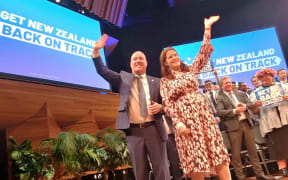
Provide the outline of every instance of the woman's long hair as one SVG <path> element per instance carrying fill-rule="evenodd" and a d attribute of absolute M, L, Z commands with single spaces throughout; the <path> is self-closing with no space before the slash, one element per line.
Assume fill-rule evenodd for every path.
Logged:
<path fill-rule="evenodd" d="M 177 54 L 177 51 L 172 47 L 168 47 L 164 49 L 163 49 L 160 56 L 161 71 L 162 77 L 165 77 L 169 79 L 174 79 L 175 77 L 172 73 L 172 72 L 167 63 L 166 64 L 167 52 L 171 50 L 172 50 L 176 52 Z M 180 60 L 180 68 L 181 72 L 189 72 L 189 67 Z"/>

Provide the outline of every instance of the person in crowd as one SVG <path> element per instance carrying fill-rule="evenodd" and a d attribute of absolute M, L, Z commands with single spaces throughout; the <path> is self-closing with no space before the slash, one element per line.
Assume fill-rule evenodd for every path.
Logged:
<path fill-rule="evenodd" d="M 259 123 L 260 119 L 259 114 L 252 113 L 254 112 L 252 110 L 248 110 L 250 117 L 256 127 L 257 125 L 259 129 Z M 251 81 L 251 82 L 254 87 L 255 88 L 251 90 L 250 94 L 259 87 L 261 86 L 261 82 L 256 76 L 252 76 Z"/>
<path fill-rule="evenodd" d="M 251 82 L 254 87 L 249 94 L 253 93 L 253 91 L 257 89 L 257 88 L 261 86 L 261 81 L 254 75 L 253 77 L 252 75 Z M 252 120 L 255 126 L 256 124 L 258 127 L 260 119 L 259 114 L 256 114 L 251 111 L 253 110 L 248 110 L 250 117 Z"/>
<path fill-rule="evenodd" d="M 205 28 L 203 43 L 197 56 L 191 66 L 186 66 L 180 59 L 175 49 L 171 47 L 162 50 L 160 58 L 162 77 L 160 83 L 160 90 L 162 98 L 164 111 L 171 117 L 175 131 L 175 138 L 181 165 L 185 177 L 192 177 L 193 180 L 203 180 L 205 175 L 209 173 L 213 170 L 218 174 L 221 180 L 231 179 L 230 172 L 228 167 L 229 163 L 229 157 L 219 130 L 217 126 L 216 122 L 204 96 L 200 91 L 197 76 L 200 71 L 209 60 L 210 55 L 212 54 L 213 48 L 210 42 L 211 31 L 211 27 L 219 18 L 219 16 L 211 16 L 209 19 L 205 18 L 204 24 Z"/>
<path fill-rule="evenodd" d="M 232 82 L 232 91 L 238 91 L 238 88 L 236 82 Z"/>
<path fill-rule="evenodd" d="M 288 82 L 287 79 L 287 73 L 285 69 L 279 69 L 277 72 L 277 77 L 278 75 L 277 81 L 283 83 L 287 83 Z"/>
<path fill-rule="evenodd" d="M 206 98 L 207 102 L 209 105 L 212 111 L 218 125 L 220 129 L 221 130 L 222 130 L 221 125 L 221 119 L 217 116 L 216 111 L 216 98 L 218 94 L 218 91 L 215 91 L 213 87 L 213 82 L 210 80 L 206 80 L 204 83 L 204 91 L 205 89 L 204 97 Z"/>
<path fill-rule="evenodd" d="M 213 90 L 217 92 L 219 90 L 219 86 L 215 81 L 213 84 Z"/>
<path fill-rule="evenodd" d="M 136 180 L 147 180 L 149 177 L 149 169 L 148 156 L 151 161 L 154 177 L 157 180 L 169 180 L 170 176 L 166 148 L 166 141 L 168 138 L 167 133 L 162 118 L 162 109 L 160 91 L 160 79 L 146 75 L 147 62 L 145 54 L 139 50 L 132 53 L 130 65 L 132 73 L 122 71 L 119 73 L 113 71 L 104 65 L 98 51 L 105 46 L 108 37 L 105 33 L 94 45 L 92 55 L 93 61 L 97 71 L 103 78 L 110 82 L 113 86 L 118 88 L 120 92 L 120 104 L 118 110 L 118 117 L 116 123 L 116 128 L 122 130 L 126 133 L 126 138 Z"/>
<path fill-rule="evenodd" d="M 204 94 L 211 108 L 212 112 L 216 115 L 216 97 L 217 93 L 216 95 L 217 92 L 213 90 L 213 82 L 210 80 L 206 80 L 204 83 L 204 88 L 205 92 Z"/>
<path fill-rule="evenodd" d="M 239 85 L 239 90 L 242 92 L 249 98 L 248 90 L 247 85 L 245 82 L 240 82 Z"/>
<path fill-rule="evenodd" d="M 231 145 L 232 163 L 238 180 L 244 180 L 245 176 L 243 172 L 240 152 L 241 150 L 242 140 L 243 134 L 245 139 L 245 144 L 247 148 L 250 160 L 253 166 L 256 177 L 257 180 L 268 180 L 273 178 L 265 175 L 259 162 L 258 155 L 256 149 L 255 139 L 252 128 L 253 124 L 250 120 L 249 115 L 247 109 L 252 109 L 254 106 L 245 94 L 241 92 L 233 91 L 232 86 L 231 78 L 226 76 L 220 80 L 220 85 L 223 91 L 218 94 L 217 99 L 217 105 L 216 107 L 218 116 L 220 117 L 224 126 L 225 130 L 228 134 Z"/>
<path fill-rule="evenodd" d="M 261 134 L 265 137 L 266 145 L 268 146 L 270 155 L 270 159 L 278 160 L 278 166 L 283 176 L 288 177 L 287 165 L 286 160 L 288 160 L 288 140 L 287 142 L 288 133 L 288 84 L 284 83 L 278 83 L 273 81 L 276 71 L 270 68 L 266 68 L 259 71 L 256 75 L 258 79 L 262 82 L 262 86 L 257 89 L 251 93 L 250 100 L 256 104 L 253 112 L 260 114 L 260 130 Z M 274 89 L 271 95 L 277 96 L 281 97 L 282 102 L 272 104 L 264 106 L 260 98 L 260 92 L 266 89 Z"/>
<path fill-rule="evenodd" d="M 261 81 L 255 76 L 254 75 L 251 79 L 251 82 L 254 87 L 254 90 L 258 88 L 261 84 Z"/>

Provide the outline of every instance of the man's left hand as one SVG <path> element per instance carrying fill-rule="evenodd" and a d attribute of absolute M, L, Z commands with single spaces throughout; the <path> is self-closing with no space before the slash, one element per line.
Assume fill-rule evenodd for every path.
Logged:
<path fill-rule="evenodd" d="M 158 113 L 162 111 L 162 105 L 157 103 L 158 102 L 152 102 L 152 104 L 150 105 L 148 105 L 148 113 L 149 115 L 153 115 Z"/>

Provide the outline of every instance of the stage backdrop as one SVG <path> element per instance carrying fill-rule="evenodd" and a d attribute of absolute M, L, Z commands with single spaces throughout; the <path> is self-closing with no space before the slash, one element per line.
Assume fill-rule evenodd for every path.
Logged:
<path fill-rule="evenodd" d="M 271 27 L 271 28 L 264 29 L 235 35 L 223 37 L 222 38 L 212 39 L 211 42 L 214 48 L 214 52 L 211 56 L 210 61 L 212 65 L 218 72 L 219 77 L 228 76 L 232 77 L 232 81 L 241 82 L 246 82 L 249 87 L 254 87 L 251 83 L 251 77 L 255 75 L 258 70 L 267 67 L 271 67 L 277 70 L 283 68 L 287 70 L 287 66 L 281 48 L 277 35 L 275 28 Z M 176 46 L 174 46 L 178 53 L 181 59 L 187 64 L 191 64 L 198 53 L 202 42 L 197 42 Z M 207 73 L 202 73 L 198 75 L 198 78 L 203 81 L 210 79 L 215 81 L 214 73 L 207 71 L 211 70 L 209 62 L 203 69 Z"/>
<path fill-rule="evenodd" d="M 1 51 L 0 64 L 0 71 L 2 75 L 21 77 L 29 77 L 38 80 L 49 80 L 48 82 L 64 83 L 108 90 L 110 89 L 109 84 L 97 74 L 91 59 L 92 48 L 95 41 L 101 37 L 100 25 L 98 21 L 87 17 L 79 13 L 70 10 L 46 0 L 11 0 L 0 2 L 0 47 Z M 104 52 L 100 52 L 105 62 Z"/>

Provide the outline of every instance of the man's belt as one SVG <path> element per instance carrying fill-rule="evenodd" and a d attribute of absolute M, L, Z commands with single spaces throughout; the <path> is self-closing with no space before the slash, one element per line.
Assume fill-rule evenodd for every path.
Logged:
<path fill-rule="evenodd" d="M 131 122 L 130 127 L 135 128 L 146 128 L 150 126 L 155 124 L 155 121 L 148 121 L 150 122 L 146 122 L 137 124 L 132 124 Z"/>

